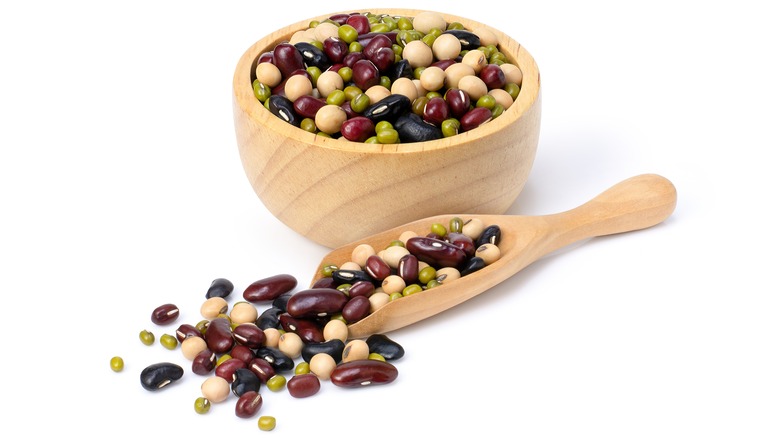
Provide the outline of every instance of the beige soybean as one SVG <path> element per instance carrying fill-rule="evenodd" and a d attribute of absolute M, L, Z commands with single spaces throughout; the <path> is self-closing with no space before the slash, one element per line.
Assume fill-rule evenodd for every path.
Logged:
<path fill-rule="evenodd" d="M 332 92 L 337 89 L 342 90 L 344 87 L 344 83 L 343 79 L 337 72 L 333 71 L 324 71 L 319 77 L 316 82 L 316 87 L 318 91 L 320 96 L 328 96 Z"/>
<path fill-rule="evenodd" d="M 329 38 L 338 38 L 338 26 L 332 23 L 328 22 L 322 22 L 314 28 L 314 33 L 315 37 L 318 41 L 323 42 Z"/>
<path fill-rule="evenodd" d="M 472 32 L 480 38 L 480 44 L 483 46 L 491 46 L 489 45 L 497 46 L 499 43 L 497 35 L 490 29 L 484 26 L 480 26 L 473 29 L 472 28 Z"/>
<path fill-rule="evenodd" d="M 218 376 L 211 376 L 204 380 L 201 386 L 201 391 L 203 396 L 212 403 L 219 403 L 225 401 L 228 397 L 231 391 L 230 384 L 228 381 L 223 378 Z"/>
<path fill-rule="evenodd" d="M 462 90 L 468 94 L 472 102 L 476 102 L 479 98 L 488 93 L 487 85 L 479 77 L 475 76 L 463 76 L 458 83 L 458 88 Z"/>
<path fill-rule="evenodd" d="M 209 320 L 216 318 L 218 315 L 226 313 L 229 307 L 227 302 L 224 298 L 217 296 L 207 299 L 202 305 L 200 311 L 201 315 L 205 318 Z"/>
<path fill-rule="evenodd" d="M 259 64 L 256 68 L 256 74 L 258 81 L 270 87 L 276 87 L 280 83 L 282 79 L 282 75 L 279 69 L 273 64 L 269 62 L 264 62 Z"/>
<path fill-rule="evenodd" d="M 353 250 L 351 254 L 351 261 L 355 263 L 362 268 L 365 267 L 366 261 L 369 257 L 376 254 L 375 249 L 371 245 L 363 243 L 356 246 Z"/>
<path fill-rule="evenodd" d="M 369 302 L 370 313 L 376 312 L 377 310 L 391 301 L 390 295 L 383 291 L 381 292 L 375 292 L 368 298 Z"/>
<path fill-rule="evenodd" d="M 476 75 L 474 69 L 470 66 L 461 62 L 453 64 L 445 69 L 446 78 L 445 80 L 445 84 L 447 88 L 457 88 L 460 81 L 463 77 Z"/>
<path fill-rule="evenodd" d="M 340 319 L 331 319 L 323 328 L 323 337 L 325 341 L 329 341 L 334 339 L 338 339 L 342 341 L 342 342 L 346 342 L 348 335 L 348 328 L 346 323 Z"/>
<path fill-rule="evenodd" d="M 442 88 L 444 84 L 446 77 L 444 70 L 439 67 L 435 66 L 432 66 L 425 68 L 420 77 L 420 82 L 423 88 L 429 91 L 436 91 Z"/>
<path fill-rule="evenodd" d="M 478 239 L 480 235 L 481 235 L 485 228 L 484 222 L 477 218 L 473 218 L 466 221 L 463 226 L 462 233 L 466 235 L 474 240 Z"/>
<path fill-rule="evenodd" d="M 498 88 L 491 90 L 487 93 L 496 99 L 496 103 L 501 105 L 504 109 L 508 109 L 512 105 L 513 101 L 512 96 L 506 91 L 503 89 Z"/>
<path fill-rule="evenodd" d="M 342 362 L 349 362 L 351 361 L 367 359 L 369 355 L 369 347 L 366 341 L 359 339 L 354 339 L 347 343 L 343 351 L 342 358 Z"/>
<path fill-rule="evenodd" d="M 432 51 L 435 58 L 439 60 L 449 60 L 457 58 L 461 51 L 461 44 L 458 38 L 452 34 L 442 34 L 434 40 L 432 47 Z"/>
<path fill-rule="evenodd" d="M 309 370 L 323 380 L 328 380 L 332 372 L 336 367 L 337 363 L 333 357 L 326 353 L 318 353 L 311 357 L 309 364 Z"/>
<path fill-rule="evenodd" d="M 181 350 L 184 357 L 189 360 L 193 360 L 199 353 L 207 349 L 207 345 L 206 341 L 202 338 L 198 336 L 190 336 L 181 341 Z"/>
<path fill-rule="evenodd" d="M 382 256 L 383 260 L 392 268 L 394 269 L 398 268 L 398 264 L 400 259 L 406 255 L 410 253 L 405 247 L 401 246 L 392 246 L 385 249 Z"/>
<path fill-rule="evenodd" d="M 383 292 L 389 295 L 394 293 L 401 292 L 406 285 L 404 280 L 400 276 L 393 274 L 395 275 L 390 275 L 383 280 L 381 287 Z"/>
<path fill-rule="evenodd" d="M 229 315 L 232 322 L 235 324 L 254 323 L 258 317 L 258 309 L 251 303 L 242 301 L 235 304 L 231 310 Z"/>
<path fill-rule="evenodd" d="M 487 243 L 482 245 L 477 248 L 474 255 L 483 259 L 486 265 L 490 265 L 496 261 L 500 258 L 500 250 L 497 245 Z"/>
<path fill-rule="evenodd" d="M 339 269 L 346 270 L 360 270 L 361 266 L 357 263 L 352 261 L 348 261 L 339 266 Z"/>
<path fill-rule="evenodd" d="M 401 233 L 398 240 L 402 242 L 403 242 L 405 246 L 409 238 L 413 237 L 417 237 L 419 235 L 415 232 L 410 230 L 408 230 Z"/>
<path fill-rule="evenodd" d="M 480 50 L 469 50 L 463 57 L 461 62 L 471 67 L 475 72 L 475 74 L 479 74 L 484 66 L 485 67 L 488 63 L 484 53 Z"/>
<path fill-rule="evenodd" d="M 415 40 L 408 43 L 404 48 L 402 52 L 402 57 L 407 60 L 412 68 L 427 67 L 433 62 L 433 54 L 430 47 L 421 40 Z"/>
<path fill-rule="evenodd" d="M 447 26 L 446 21 L 442 15 L 431 11 L 424 11 L 416 15 L 412 20 L 412 24 L 414 29 L 423 33 L 424 34 L 430 33 L 432 29 L 446 30 Z"/>
<path fill-rule="evenodd" d="M 318 110 L 315 116 L 315 123 L 318 129 L 323 132 L 329 134 L 333 134 L 340 131 L 342 125 L 347 119 L 347 115 L 343 108 L 336 105 L 328 104 Z"/>
<path fill-rule="evenodd" d="M 306 95 L 310 95 L 313 89 L 311 81 L 304 75 L 294 75 L 289 77 L 285 84 L 284 89 L 285 96 L 291 101 L 295 101 L 300 97 Z"/>
<path fill-rule="evenodd" d="M 263 330 L 265 337 L 265 341 L 264 345 L 268 347 L 277 348 L 278 346 L 281 335 L 281 332 L 276 328 L 268 328 Z"/>
<path fill-rule="evenodd" d="M 504 73 L 507 83 L 513 83 L 518 85 L 522 85 L 523 74 L 519 67 L 513 64 L 509 63 L 505 63 L 500 65 L 501 69 Z"/>
<path fill-rule="evenodd" d="M 391 94 L 391 91 L 383 85 L 375 85 L 369 88 L 364 92 L 369 98 L 371 104 L 374 104 L 378 102 Z"/>
<path fill-rule="evenodd" d="M 438 282 L 442 284 L 446 284 L 456 280 L 461 277 L 460 273 L 457 269 L 450 267 L 444 267 L 436 271 L 436 277 L 435 277 Z"/>
<path fill-rule="evenodd" d="M 283 353 L 291 359 L 295 359 L 301 356 L 301 352 L 303 347 L 303 342 L 300 336 L 293 332 L 286 332 L 280 336 L 277 348 Z"/>
<path fill-rule="evenodd" d="M 418 90 L 414 82 L 410 78 L 402 77 L 395 80 L 392 84 L 390 90 L 392 94 L 398 94 L 403 95 L 410 99 L 410 101 L 414 101 L 419 95 Z"/>

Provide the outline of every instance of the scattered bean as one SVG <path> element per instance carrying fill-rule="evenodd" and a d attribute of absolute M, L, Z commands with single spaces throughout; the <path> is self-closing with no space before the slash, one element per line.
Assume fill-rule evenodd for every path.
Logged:
<path fill-rule="evenodd" d="M 155 309 L 152 313 L 151 318 L 152 322 L 158 325 L 165 325 L 170 323 L 174 321 L 178 318 L 179 314 L 179 310 L 177 306 L 173 304 L 163 304 Z"/>
<path fill-rule="evenodd" d="M 219 376 L 211 376 L 206 378 L 201 385 L 202 396 L 212 403 L 220 403 L 226 400 L 230 394 L 231 391 L 229 382 L 225 379 Z"/>
<path fill-rule="evenodd" d="M 391 383 L 397 378 L 398 372 L 397 368 L 393 365 L 387 362 L 368 359 L 340 363 L 331 374 L 330 379 L 336 386 L 345 387 L 359 387 L 373 385 L 379 385 Z"/>
<path fill-rule="evenodd" d="M 168 362 L 160 362 L 147 367 L 140 373 L 140 380 L 143 388 L 149 391 L 157 391 L 180 379 L 184 375 L 184 370 L 178 365 Z"/>

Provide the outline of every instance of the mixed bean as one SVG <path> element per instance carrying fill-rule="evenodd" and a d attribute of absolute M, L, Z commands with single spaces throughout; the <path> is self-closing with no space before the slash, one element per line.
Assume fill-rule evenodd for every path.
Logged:
<path fill-rule="evenodd" d="M 423 12 L 414 17 L 407 17 L 368 13 L 337 14 L 321 21 L 312 21 L 307 29 L 295 32 L 291 37 L 258 57 L 252 84 L 255 97 L 273 114 L 288 123 L 314 134 L 356 142 L 391 144 L 435 140 L 471 130 L 498 117 L 516 100 L 522 86 L 523 72 L 501 52 L 496 34 L 486 27 L 467 29 L 459 22 L 447 23 L 442 15 L 434 12 Z"/>

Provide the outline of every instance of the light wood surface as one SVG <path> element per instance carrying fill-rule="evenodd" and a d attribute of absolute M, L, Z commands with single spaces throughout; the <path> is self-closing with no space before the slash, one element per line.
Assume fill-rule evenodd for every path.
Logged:
<path fill-rule="evenodd" d="M 433 222 L 448 223 L 453 216 L 464 218 L 479 218 L 487 225 L 497 224 L 501 227 L 502 236 L 500 244 L 501 258 L 493 264 L 451 283 L 392 301 L 362 320 L 349 326 L 350 338 L 361 338 L 376 333 L 385 333 L 415 323 L 453 307 L 487 290 L 518 272 L 543 256 L 563 247 L 584 239 L 648 228 L 662 222 L 672 214 L 676 205 L 677 193 L 673 184 L 664 177 L 653 174 L 644 174 L 627 179 L 613 186 L 579 207 L 561 213 L 539 216 L 479 215 L 449 214 L 426 218 L 367 237 L 335 249 L 323 258 L 322 264 L 339 264 L 350 260 L 353 247 L 365 242 L 376 248 L 383 248 L 391 241 L 398 238 L 403 231 L 410 230 L 422 235 L 427 234 Z M 319 270 L 313 277 L 312 283 L 321 277 Z"/>
<path fill-rule="evenodd" d="M 491 28 L 499 38 L 499 46 L 509 60 L 520 67 L 524 75 L 522 89 L 516 101 L 498 118 L 474 130 L 441 140 L 406 144 L 372 145 L 325 138 L 298 129 L 276 118 L 255 99 L 251 86 L 257 56 L 289 38 L 295 31 L 306 28 L 311 18 L 272 33 L 251 46 L 238 61 L 233 80 L 233 105 L 237 143 L 244 170 L 256 194 L 273 215 L 295 231 L 322 245 L 334 247 L 370 234 L 421 218 L 453 211 L 475 214 L 501 214 L 509 208 L 522 190 L 534 161 L 539 137 L 541 111 L 539 71 L 533 58 L 521 45 L 502 32 Z M 420 11 L 405 9 L 371 9 L 372 12 L 414 16 Z M 468 29 L 486 25 L 465 18 L 442 14 L 449 21 L 461 21 Z"/>

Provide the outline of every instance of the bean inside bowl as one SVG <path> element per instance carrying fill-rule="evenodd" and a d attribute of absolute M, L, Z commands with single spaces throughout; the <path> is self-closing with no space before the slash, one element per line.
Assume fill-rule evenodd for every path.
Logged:
<path fill-rule="evenodd" d="M 356 240 L 366 235 L 426 216 L 449 213 L 498 214 L 505 212 L 522 190 L 534 160 L 538 142 L 541 110 L 539 73 L 535 61 L 525 49 L 503 32 L 466 18 L 440 13 L 447 23 L 459 22 L 467 29 L 488 29 L 497 37 L 497 46 L 508 62 L 519 67 L 523 75 L 522 85 L 516 99 L 499 117 L 466 132 L 436 140 L 405 143 L 373 144 L 321 136 L 289 124 L 264 107 L 256 97 L 252 86 L 258 59 L 281 43 L 289 42 L 295 33 L 308 28 L 311 21 L 323 21 L 336 14 L 311 18 L 278 30 L 255 43 L 240 58 L 233 79 L 234 120 L 240 156 L 245 172 L 257 195 L 272 214 L 292 229 L 318 243 L 332 248 Z M 346 13 L 370 13 L 413 18 L 425 11 L 402 9 L 373 9 Z"/>

